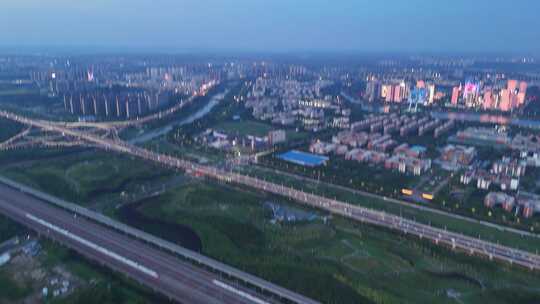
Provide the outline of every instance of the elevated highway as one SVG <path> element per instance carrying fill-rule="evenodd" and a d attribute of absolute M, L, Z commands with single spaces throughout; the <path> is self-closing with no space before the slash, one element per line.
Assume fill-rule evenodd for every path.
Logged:
<path fill-rule="evenodd" d="M 178 246 L 148 235 L 141 231 L 127 226 L 83 208 L 54 198 L 3 178 L 0 182 L 0 212 L 37 232 L 42 235 L 62 243 L 89 258 L 124 274 L 173 300 L 183 303 L 215 303 L 270 304 L 282 302 L 316 304 L 317 302 L 290 291 Z M 255 288 L 247 288 L 245 284 L 238 284 L 239 279 L 256 280 L 257 287 L 263 293 L 255 292 Z"/>
<path fill-rule="evenodd" d="M 317 195 L 303 192 L 293 188 L 269 182 L 253 177 L 231 172 L 225 171 L 215 167 L 201 165 L 181 159 L 151 151 L 116 140 L 103 139 L 90 134 L 68 129 L 64 127 L 44 121 L 33 120 L 0 110 L 0 116 L 5 118 L 14 120 L 24 124 L 50 131 L 58 132 L 77 139 L 87 141 L 104 149 L 127 154 L 158 163 L 173 168 L 197 173 L 223 182 L 243 185 L 271 193 L 291 198 L 300 203 L 314 207 L 358 221 L 395 230 L 430 240 L 436 244 L 448 246 L 454 249 L 487 257 L 491 260 L 497 260 L 522 266 L 532 270 L 540 270 L 540 255 L 493 243 L 423 224 L 397 216 L 374 210 L 349 204 Z"/>

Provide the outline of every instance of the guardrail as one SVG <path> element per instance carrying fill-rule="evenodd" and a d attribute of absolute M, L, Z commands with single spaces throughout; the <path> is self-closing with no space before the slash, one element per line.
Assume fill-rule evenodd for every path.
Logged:
<path fill-rule="evenodd" d="M 69 202 L 63 200 L 0 176 L 0 182 L 12 188 L 50 203 L 56 206 L 92 220 L 99 223 L 151 244 L 180 256 L 185 259 L 208 268 L 215 272 L 223 274 L 249 286 L 257 287 L 264 292 L 276 296 L 281 300 L 286 300 L 293 303 L 317 304 L 317 302 L 301 295 L 242 271 L 205 256 L 149 234 L 145 232 L 116 221 L 99 213 Z"/>

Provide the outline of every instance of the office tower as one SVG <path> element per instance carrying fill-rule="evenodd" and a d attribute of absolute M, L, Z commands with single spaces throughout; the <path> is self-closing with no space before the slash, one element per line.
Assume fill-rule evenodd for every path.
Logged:
<path fill-rule="evenodd" d="M 517 80 L 508 80 L 507 89 L 508 90 L 510 94 L 514 94 L 517 88 L 518 84 Z"/>
<path fill-rule="evenodd" d="M 453 87 L 451 100 L 451 104 L 453 105 L 457 105 L 458 103 L 460 92 L 460 88 L 458 87 Z"/>
<path fill-rule="evenodd" d="M 69 107 L 67 95 L 64 94 L 63 99 L 64 104 L 64 108 L 67 112 L 69 109 Z"/>
<path fill-rule="evenodd" d="M 58 93 L 58 83 L 57 76 L 56 72 L 51 72 L 49 77 L 49 81 L 48 96 L 51 97 L 56 97 Z"/>
<path fill-rule="evenodd" d="M 518 105 L 522 105 L 525 103 L 527 91 L 528 86 L 527 82 L 523 81 L 519 83 L 519 92 L 517 95 Z"/>
<path fill-rule="evenodd" d="M 391 102 L 393 101 L 394 93 L 394 87 L 393 85 L 389 85 L 389 89 L 388 93 L 386 97 L 386 102 Z"/>
<path fill-rule="evenodd" d="M 491 89 L 486 89 L 484 92 L 483 104 L 483 108 L 486 109 L 490 109 L 494 107 L 493 98 L 492 92 Z"/>
<path fill-rule="evenodd" d="M 510 92 L 508 89 L 502 89 L 500 93 L 500 98 L 499 109 L 502 111 L 508 111 L 511 109 Z"/>
<path fill-rule="evenodd" d="M 122 115 L 121 110 L 120 100 L 118 94 L 115 99 L 116 107 L 116 116 L 119 117 Z"/>
<path fill-rule="evenodd" d="M 429 104 L 433 104 L 435 96 L 435 86 L 434 84 L 430 84 L 427 86 L 428 92 L 428 102 Z"/>
<path fill-rule="evenodd" d="M 526 93 L 522 92 L 519 92 L 517 95 L 517 100 L 518 106 L 520 106 L 524 104 L 526 99 Z"/>
<path fill-rule="evenodd" d="M 370 102 L 372 102 L 378 98 L 379 89 L 379 85 L 378 81 L 374 78 L 373 78 L 367 82 L 366 86 L 365 99 L 369 101 Z"/>
<path fill-rule="evenodd" d="M 382 84 L 381 91 L 380 97 L 384 100 L 388 101 L 388 98 L 392 98 L 392 86 L 387 84 L 383 85 Z"/>
<path fill-rule="evenodd" d="M 86 114 L 86 102 L 85 97 L 82 93 L 80 96 L 80 107 L 82 115 L 85 116 Z"/>
<path fill-rule="evenodd" d="M 71 94 L 70 93 L 69 102 L 69 106 L 70 112 L 71 114 L 75 114 L 75 104 L 73 99 L 73 95 Z"/>
<path fill-rule="evenodd" d="M 522 93 L 526 94 L 528 86 L 528 83 L 524 81 L 522 81 L 521 83 L 520 81 L 519 88 L 519 92 Z"/>
<path fill-rule="evenodd" d="M 401 102 L 402 100 L 402 88 L 399 86 L 395 86 L 394 89 L 394 94 L 393 101 L 396 102 Z"/>
<path fill-rule="evenodd" d="M 103 97 L 105 108 L 105 116 L 108 117 L 109 117 L 110 113 L 110 110 L 109 101 L 108 97 L 104 94 Z"/>
<path fill-rule="evenodd" d="M 467 82 L 465 85 L 463 92 L 463 96 L 464 102 L 467 107 L 473 107 L 477 105 L 477 101 L 479 90 L 479 84 L 478 84 L 474 82 Z"/>
<path fill-rule="evenodd" d="M 93 69 L 89 69 L 87 72 L 87 81 L 89 82 L 93 82 L 94 80 L 94 74 Z"/>
<path fill-rule="evenodd" d="M 99 115 L 98 102 L 98 101 L 95 95 L 92 96 L 93 105 L 94 115 L 98 116 Z"/>

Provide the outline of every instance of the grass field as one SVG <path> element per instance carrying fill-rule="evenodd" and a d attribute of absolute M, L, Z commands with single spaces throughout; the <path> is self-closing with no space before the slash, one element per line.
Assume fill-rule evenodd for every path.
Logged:
<path fill-rule="evenodd" d="M 194 182 L 188 186 L 180 187 L 157 198 L 149 199 L 137 207 L 138 212 L 152 219 L 189 226 L 198 234 L 202 241 L 203 253 L 302 293 L 326 303 L 534 303 L 540 300 L 539 277 L 535 274 L 503 264 L 495 264 L 479 258 L 453 253 L 446 249 L 434 247 L 430 244 L 369 226 L 356 224 L 340 218 L 331 219 L 326 224 L 322 219 L 312 222 L 272 224 L 267 210 L 260 204 L 268 199 L 276 201 L 276 198 L 219 185 Z"/>
<path fill-rule="evenodd" d="M 29 295 L 32 291 L 31 287 L 20 284 L 12 279 L 9 274 L 5 272 L 1 267 L 0 270 L 0 303 L 4 303 L 4 301 L 11 302 L 15 303 L 23 299 Z"/>
<path fill-rule="evenodd" d="M 182 239 L 170 235 L 182 232 L 173 228 L 175 224 L 192 229 L 200 237 L 203 253 L 326 303 L 538 303 L 540 299 L 540 279 L 538 275 L 502 264 L 492 263 L 482 259 L 454 253 L 421 241 L 369 226 L 356 224 L 340 218 L 291 224 L 272 224 L 268 212 L 261 203 L 268 199 L 276 201 L 281 199 L 257 193 L 215 184 L 195 181 L 185 186 L 177 187 L 163 195 L 132 205 L 140 214 L 165 225 L 154 225 L 151 232 L 178 242 Z M 24 162 L 19 158 L 17 164 L 4 163 L 1 173 L 54 195 L 84 203 L 89 200 L 104 199 L 118 203 L 119 193 L 139 189 L 142 184 L 160 184 L 172 174 L 150 164 L 118 155 L 89 151 L 63 155 L 57 154 L 44 154 L 42 160 Z M 405 216 L 473 234 L 480 233 L 484 236 L 500 238 L 502 242 L 532 249 L 540 246 L 531 240 L 512 237 L 494 229 L 465 225 L 460 221 L 434 216 L 368 199 L 307 183 L 303 184 L 277 176 L 282 182 L 304 188 L 313 192 L 322 191 L 360 204 L 393 212 L 400 212 Z M 83 290 L 66 303 L 84 303 L 93 295 L 103 303 L 137 303 L 130 295 L 132 291 L 110 292 L 116 285 L 104 279 L 95 289 Z M 60 253 L 52 254 L 49 263 L 70 262 Z M 83 267 L 78 275 L 93 277 L 84 273 L 89 271 Z M 282 203 L 298 209 L 296 204 Z M 172 230 L 161 234 L 159 229 Z M 143 225 L 139 229 L 149 229 Z"/>
<path fill-rule="evenodd" d="M 82 204 L 99 201 L 119 200 L 139 192 L 143 192 L 170 178 L 175 173 L 149 163 L 140 161 L 124 156 L 107 154 L 102 152 L 88 151 L 65 155 L 63 158 L 57 155 L 53 158 L 46 161 L 31 161 L 27 163 L 23 162 L 19 165 L 11 165 L 0 169 L 0 174 L 67 200 Z"/>
<path fill-rule="evenodd" d="M 481 237 L 482 239 L 530 251 L 535 253 L 540 247 L 540 238 L 526 237 L 521 237 L 514 233 L 504 231 L 476 223 L 468 222 L 443 215 L 410 207 L 399 205 L 380 199 L 370 198 L 331 186 L 325 184 L 301 180 L 270 171 L 264 168 L 252 167 L 244 168 L 244 173 L 257 176 L 263 176 L 268 180 L 287 185 L 309 192 L 335 198 L 350 203 L 402 216 L 426 224 L 475 237 Z"/>

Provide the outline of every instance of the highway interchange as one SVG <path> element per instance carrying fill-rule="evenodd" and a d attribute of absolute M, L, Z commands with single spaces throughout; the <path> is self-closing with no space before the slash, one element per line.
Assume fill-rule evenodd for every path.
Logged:
<path fill-rule="evenodd" d="M 73 129 L 69 124 L 32 119 L 4 111 L 0 111 L 0 116 L 30 126 L 50 132 L 56 132 L 77 141 L 83 141 L 109 151 L 127 154 L 164 165 L 168 167 L 215 179 L 224 182 L 247 186 L 263 191 L 291 198 L 297 202 L 317 208 L 358 221 L 398 231 L 405 234 L 411 234 L 423 239 L 427 239 L 436 244 L 445 246 L 471 254 L 484 256 L 492 260 L 496 260 L 518 265 L 533 270 L 540 270 L 540 255 L 489 242 L 416 222 L 402 217 L 349 204 L 336 200 L 305 192 L 286 186 L 266 181 L 253 177 L 220 169 L 215 167 L 202 165 L 167 155 L 157 153 L 129 144 L 118 139 L 103 138 L 90 133 Z"/>

